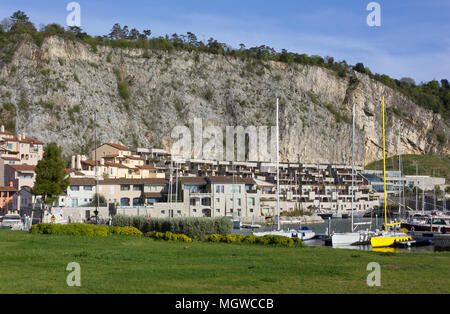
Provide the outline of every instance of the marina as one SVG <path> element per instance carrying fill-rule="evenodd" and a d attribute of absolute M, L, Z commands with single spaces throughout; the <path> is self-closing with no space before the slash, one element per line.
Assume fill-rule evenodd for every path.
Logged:
<path fill-rule="evenodd" d="M 306 227 L 315 233 L 314 239 L 304 240 L 305 246 L 328 247 L 331 249 L 345 249 L 360 250 L 380 252 L 432 252 L 444 250 L 449 250 L 450 234 L 433 234 L 425 232 L 412 232 L 415 242 L 408 245 L 400 243 L 395 247 L 373 248 L 370 244 L 356 245 L 332 245 L 328 244 L 329 234 L 328 235 L 329 222 L 324 220 L 322 223 L 302 224 L 302 227 Z M 351 219 L 331 219 L 331 234 L 336 233 L 351 233 Z M 367 226 L 362 230 L 369 232 L 369 231 L 381 228 L 380 219 L 370 218 L 354 218 L 354 224 L 363 223 Z M 250 228 L 242 228 L 233 230 L 233 234 L 238 234 L 247 235 L 252 234 L 254 230 Z M 256 232 L 269 232 L 273 230 L 273 226 L 261 226 Z M 300 224 L 292 224 L 290 225 L 284 225 L 285 229 L 298 230 Z"/>

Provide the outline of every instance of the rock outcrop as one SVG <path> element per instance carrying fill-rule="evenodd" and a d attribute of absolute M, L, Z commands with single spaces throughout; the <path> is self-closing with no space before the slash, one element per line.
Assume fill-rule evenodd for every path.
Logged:
<path fill-rule="evenodd" d="M 94 145 L 94 113 L 97 112 L 97 126 L 99 142 L 119 142 L 130 146 L 170 148 L 172 129 L 179 124 L 193 128 L 193 118 L 201 118 L 204 125 L 222 126 L 225 134 L 225 126 L 275 125 L 275 98 L 280 97 L 281 158 L 286 161 L 347 163 L 351 161 L 352 107 L 356 103 L 356 122 L 355 155 L 357 164 L 364 164 L 382 158 L 382 121 L 381 98 L 385 95 L 386 109 L 386 142 L 388 155 L 411 153 L 420 154 L 450 154 L 448 141 L 449 127 L 440 115 L 418 106 L 402 94 L 357 72 L 344 79 L 337 76 L 335 72 L 319 67 L 299 65 L 288 65 L 274 62 L 266 63 L 194 52 L 147 50 L 99 46 L 95 48 L 78 42 L 68 41 L 55 36 L 45 39 L 40 48 L 27 40 L 18 47 L 10 64 L 1 64 L 0 75 L 1 102 L 14 104 L 17 131 L 47 142 L 54 141 L 61 145 L 66 156 L 73 153 L 88 152 Z M 438 141 L 437 134 L 444 135 L 445 141 Z"/>

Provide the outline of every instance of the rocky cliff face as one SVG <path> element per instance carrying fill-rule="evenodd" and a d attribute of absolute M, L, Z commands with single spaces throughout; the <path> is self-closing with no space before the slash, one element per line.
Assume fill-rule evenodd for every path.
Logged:
<path fill-rule="evenodd" d="M 363 164 L 382 158 L 382 123 L 381 97 L 386 96 L 386 133 L 387 155 L 410 153 L 422 154 L 427 153 L 450 154 L 450 149 L 447 138 L 444 144 L 436 139 L 437 134 L 450 135 L 449 127 L 439 116 L 414 104 L 405 96 L 359 73 L 355 73 L 353 78 L 340 78 L 332 71 L 317 67 L 276 63 L 261 63 L 214 55 L 183 52 L 168 53 L 163 51 L 102 47 L 93 48 L 77 42 L 66 41 L 57 37 L 48 37 L 40 48 L 26 40 L 19 46 L 11 63 L 1 65 L 0 76 L 1 102 L 14 104 L 17 130 L 46 142 L 55 141 L 64 148 L 65 155 L 91 150 L 94 138 L 94 113 L 97 112 L 98 142 L 119 142 L 130 146 L 171 148 L 171 130 L 178 124 L 193 128 L 193 118 L 202 118 L 204 125 L 222 126 L 225 134 L 225 126 L 275 125 L 275 98 L 280 97 L 280 145 L 283 161 L 349 163 L 351 159 L 351 127 L 352 105 L 356 103 L 356 164 Z"/>

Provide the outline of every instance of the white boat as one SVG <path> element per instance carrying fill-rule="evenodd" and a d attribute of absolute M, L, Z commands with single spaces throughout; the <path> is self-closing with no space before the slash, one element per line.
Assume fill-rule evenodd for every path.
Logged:
<path fill-rule="evenodd" d="M 253 235 L 257 236 L 274 235 L 283 236 L 291 238 L 298 238 L 302 240 L 303 241 L 313 239 L 315 236 L 315 232 L 309 229 L 304 228 L 300 230 L 295 229 L 279 230 L 278 230 L 263 232 L 253 233 Z"/>
<path fill-rule="evenodd" d="M 22 230 L 23 230 L 24 226 L 24 224 L 20 215 L 16 214 L 6 214 L 3 218 L 1 225 L 2 230 L 3 229 Z"/>

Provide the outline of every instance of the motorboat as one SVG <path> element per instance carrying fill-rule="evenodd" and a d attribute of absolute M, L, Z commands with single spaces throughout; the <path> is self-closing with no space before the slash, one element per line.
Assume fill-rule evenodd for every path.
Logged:
<path fill-rule="evenodd" d="M 6 214 L 3 218 L 1 225 L 2 230 L 3 229 L 22 230 L 23 230 L 24 226 L 24 224 L 20 215 L 18 214 Z"/>
<path fill-rule="evenodd" d="M 253 233 L 253 235 L 261 237 L 264 236 L 268 235 L 272 235 L 283 236 L 291 238 L 298 238 L 302 240 L 303 241 L 313 239 L 315 236 L 315 232 L 306 227 L 302 227 L 302 228 L 298 230 L 296 229 L 276 230 L 272 231 L 262 232 Z"/>
<path fill-rule="evenodd" d="M 430 216 L 432 217 L 427 217 L 423 219 L 410 221 L 401 223 L 401 228 L 404 228 L 410 231 L 424 231 L 428 232 L 449 233 L 450 235 L 450 216 Z"/>

